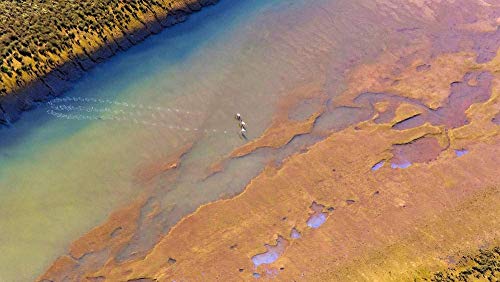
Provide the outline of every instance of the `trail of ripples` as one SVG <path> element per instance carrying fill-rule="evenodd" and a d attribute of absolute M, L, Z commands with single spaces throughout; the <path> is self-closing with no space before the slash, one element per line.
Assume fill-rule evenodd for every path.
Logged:
<path fill-rule="evenodd" d="M 212 133 L 221 133 L 228 134 L 227 130 L 201 128 L 195 127 L 187 127 L 182 125 L 180 121 L 188 119 L 202 118 L 203 114 L 199 112 L 182 109 L 130 103 L 103 99 L 83 97 L 67 97 L 63 98 L 57 98 L 52 100 L 47 103 L 49 107 L 47 113 L 52 116 L 60 119 L 73 120 L 87 120 L 121 122 L 129 124 L 136 124 L 161 127 L 176 130 Z"/>

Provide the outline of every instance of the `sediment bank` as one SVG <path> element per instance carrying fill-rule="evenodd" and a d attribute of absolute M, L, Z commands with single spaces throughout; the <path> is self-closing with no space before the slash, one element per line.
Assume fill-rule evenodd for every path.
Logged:
<path fill-rule="evenodd" d="M 80 4 L 83 10 L 72 11 L 68 16 L 60 12 L 57 7 L 71 9 L 61 3 L 52 3 L 48 10 L 44 7 L 44 3 L 28 3 L 31 11 L 20 6 L 10 7 L 11 18 L 22 13 L 24 21 L 31 21 L 25 30 L 16 30 L 16 25 L 11 23 L 14 27 L 9 27 L 9 12 L 5 14 L 6 20 L 3 33 L 0 37 L 2 46 L 2 72 L 0 72 L 0 125 L 8 125 L 19 119 L 22 112 L 31 109 L 40 103 L 60 95 L 71 88 L 73 82 L 98 64 L 120 52 L 124 51 L 166 28 L 186 20 L 191 13 L 199 11 L 204 7 L 215 4 L 219 0 L 165 0 L 158 2 L 127 2 L 107 3 L 111 6 L 106 7 L 106 3 L 95 3 L 90 0 Z M 36 20 L 24 19 L 26 14 L 38 17 L 40 13 L 45 15 Z M 83 17 L 83 12 L 85 19 L 82 25 L 71 24 L 79 17 Z M 37 31 L 37 23 L 41 29 L 48 28 L 46 37 L 43 30 Z"/>
<path fill-rule="evenodd" d="M 499 59 L 497 33 L 486 27 L 494 24 L 497 19 L 492 7 L 478 1 L 418 5 L 413 1 L 378 0 L 378 9 L 370 9 L 368 1 L 331 1 L 330 14 L 338 18 L 321 31 L 332 29 L 338 38 L 345 34 L 354 34 L 354 15 L 376 24 L 358 26 L 383 26 L 397 37 L 408 37 L 407 44 L 396 44 L 384 38 L 388 45 L 380 54 L 369 59 L 356 57 L 367 47 L 351 43 L 317 32 L 312 49 L 291 45 L 305 55 L 318 54 L 328 48 L 338 50 L 343 43 L 346 49 L 361 46 L 345 65 L 337 63 L 314 72 L 314 79 L 305 79 L 282 99 L 287 111 L 279 112 L 263 136 L 234 150 L 229 156 L 232 160 L 288 147 L 292 152 L 278 163 L 272 161 L 234 197 L 210 202 L 159 232 L 155 218 L 165 220 L 168 216 L 158 216 L 161 210 L 171 211 L 153 198 L 150 204 L 131 204 L 118 211 L 106 222 L 75 241 L 65 255 L 60 256 L 40 279 L 56 280 L 64 278 L 98 280 L 158 281 L 180 279 L 197 281 L 266 279 L 322 281 L 375 280 L 401 281 L 428 277 L 435 272 L 452 266 L 455 258 L 484 246 L 498 246 L 498 214 L 499 186 L 495 168 L 498 164 L 499 129 L 495 122 L 499 107 L 498 73 Z M 323 107 L 304 120 L 292 122 L 292 111 L 301 105 L 290 105 L 293 96 L 317 101 Z M 323 139 L 310 145 L 291 147 L 301 136 L 317 134 Z M 210 167 L 208 179 L 229 169 L 225 159 Z M 155 246 L 128 239 L 134 231 L 137 239 L 154 234 Z M 125 257 L 115 250 L 128 250 L 129 243 L 141 251 Z M 339 73 L 346 87 L 341 91 L 331 77 Z M 99 241 L 100 235 L 110 239 L 107 247 L 89 243 Z M 458 7 L 467 7 L 460 16 L 447 18 Z M 476 40 L 492 48 L 474 49 Z M 128 221 L 121 225 L 112 219 L 120 215 Z M 348 111 L 355 112 L 355 118 L 346 119 Z M 470 17 L 483 24 L 471 26 Z M 141 219 L 126 214 L 142 214 Z M 263 263 L 257 258 L 272 258 Z M 445 17 L 447 29 L 441 28 Z M 137 228 L 136 222 L 143 224 L 143 228 Z"/>

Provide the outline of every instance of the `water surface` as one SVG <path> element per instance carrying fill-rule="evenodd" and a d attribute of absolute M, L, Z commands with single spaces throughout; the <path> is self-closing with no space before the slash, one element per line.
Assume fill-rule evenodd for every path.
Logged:
<path fill-rule="evenodd" d="M 218 6 L 208 8 L 190 18 L 187 22 L 169 29 L 98 66 L 86 75 L 64 97 L 91 97 L 168 108 L 181 108 L 197 114 L 165 114 L 162 127 L 116 121 L 59 119 L 47 114 L 48 106 L 43 106 L 24 114 L 21 120 L 11 127 L 1 129 L 0 150 L 0 246 L 2 255 L 0 259 L 0 281 L 27 281 L 37 276 L 59 255 L 64 253 L 70 242 L 104 220 L 111 210 L 132 200 L 145 188 L 137 182 L 136 173 L 140 168 L 162 160 L 189 142 L 198 141 L 192 154 L 185 159 L 185 170 L 196 172 L 207 163 L 242 143 L 237 134 L 238 130 L 232 116 L 236 110 L 242 112 L 252 124 L 250 135 L 255 136 L 261 132 L 271 117 L 273 103 L 262 105 L 259 115 L 254 118 L 244 110 L 255 106 L 256 100 L 265 96 L 272 103 L 276 86 L 266 82 L 266 72 L 248 71 L 258 63 L 248 62 L 260 56 L 263 51 L 250 47 L 260 45 L 251 36 L 247 39 L 245 35 L 255 32 L 249 25 L 260 12 L 281 1 L 222 1 Z M 210 134 L 186 132 L 185 127 L 216 130 Z M 168 125 L 180 126 L 184 129 L 170 129 Z M 239 78 L 244 73 L 247 78 L 243 81 Z M 222 134 L 225 129 L 231 134 Z"/>
<path fill-rule="evenodd" d="M 263 151 L 231 161 L 224 171 L 206 179 L 208 167 L 235 148 L 245 143 L 239 136 L 233 114 L 240 112 L 249 126 L 249 139 L 259 136 L 271 122 L 278 99 L 301 85 L 325 77 L 325 90 L 330 97 L 336 95 L 344 89 L 341 81 L 346 66 L 380 52 L 382 43 L 391 40 L 382 36 L 384 29 L 371 26 L 351 26 L 348 20 L 355 11 L 335 14 L 337 7 L 342 8 L 342 1 L 312 1 L 254 0 L 250 1 L 224 1 L 193 16 L 187 22 L 169 29 L 98 66 L 81 79 L 64 97 L 87 97 L 104 101 L 112 112 L 126 109 L 126 119 L 105 117 L 100 119 L 82 120 L 59 118 L 47 114 L 49 106 L 42 106 L 26 114 L 13 127 L 0 129 L 0 231 L 0 281 L 25 281 L 35 278 L 58 256 L 65 253 L 70 243 L 93 227 L 103 222 L 112 210 L 131 202 L 147 189 L 153 191 L 155 200 L 165 211 L 166 220 L 162 230 L 163 234 L 184 215 L 195 210 L 201 204 L 238 193 L 271 159 L 273 152 Z M 141 178 L 139 173 L 162 164 L 187 144 L 193 144 L 192 149 L 184 156 L 175 176 L 170 173 L 156 172 L 148 179 Z M 350 116 L 332 110 L 319 122 L 325 129 L 338 128 L 358 118 L 356 113 Z M 139 241 L 119 253 L 118 260 L 124 260 L 141 254 L 155 242 Z M 280 159 L 317 139 L 304 136 L 276 155 Z M 302 119 L 311 111 L 306 109 L 290 117 Z M 139 238 L 150 238 L 148 234 L 140 233 Z"/>

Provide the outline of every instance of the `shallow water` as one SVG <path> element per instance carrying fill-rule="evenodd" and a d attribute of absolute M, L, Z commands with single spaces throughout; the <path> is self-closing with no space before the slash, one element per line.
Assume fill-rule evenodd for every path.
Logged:
<path fill-rule="evenodd" d="M 0 152 L 0 247 L 2 254 L 0 261 L 0 281 L 26 281 L 40 274 L 48 264 L 65 251 L 69 243 L 100 222 L 115 208 L 130 201 L 140 193 L 144 186 L 137 183 L 135 176 L 138 169 L 162 160 L 189 142 L 199 140 L 192 153 L 184 158 L 183 173 L 192 172 L 191 181 L 197 181 L 193 175 L 209 162 L 242 143 L 237 134 L 237 128 L 232 117 L 235 111 L 241 111 L 251 124 L 250 136 L 255 136 L 264 129 L 270 118 L 277 85 L 266 81 L 272 74 L 257 69 L 258 62 L 250 62 L 256 57 L 261 57 L 261 49 L 250 49 L 249 41 L 255 47 L 266 44 L 256 42 L 253 28 L 248 25 L 256 14 L 280 1 L 253 1 L 249 3 L 224 1 L 215 8 L 210 8 L 192 17 L 184 24 L 171 28 L 97 67 L 80 80 L 65 96 L 99 98 L 158 107 L 180 108 L 199 113 L 198 115 L 166 114 L 163 122 L 184 128 L 216 129 L 216 133 L 202 133 L 112 120 L 77 120 L 59 119 L 47 114 L 48 106 L 41 106 L 25 115 L 14 127 L 1 129 Z M 260 106 L 259 115 L 254 117 L 246 113 L 245 109 L 254 107 L 257 99 L 265 97 L 271 102 Z M 171 198 L 190 192 L 184 190 L 177 194 L 173 188 Z M 246 80 L 238 79 L 244 72 Z M 222 134 L 225 129 L 232 134 Z M 202 192 L 195 197 L 204 197 Z"/>
<path fill-rule="evenodd" d="M 35 278 L 59 255 L 63 254 L 71 242 L 104 220 L 111 211 L 122 205 L 129 203 L 146 189 L 150 189 L 155 200 L 167 212 L 162 234 L 183 216 L 204 203 L 236 194 L 274 157 L 279 161 L 308 144 L 314 143 L 319 137 L 303 135 L 278 152 L 263 151 L 230 161 L 223 172 L 207 177 L 209 166 L 245 142 L 239 136 L 234 114 L 239 111 L 249 126 L 248 137 L 252 139 L 260 135 L 270 123 L 278 100 L 296 87 L 325 76 L 324 91 L 332 98 L 344 89 L 341 82 L 346 67 L 382 52 L 382 43 L 392 42 L 383 27 L 368 25 L 351 26 L 349 20 L 356 10 L 342 11 L 348 4 L 338 1 L 311 1 L 253 0 L 249 1 L 224 1 L 193 16 L 187 22 L 167 30 L 98 66 L 77 83 L 64 97 L 91 98 L 96 101 L 61 100 L 29 112 L 11 128 L 0 130 L 0 231 L 0 281 L 23 281 Z M 338 130 L 365 116 L 350 109 L 332 109 L 319 120 L 317 125 L 320 130 Z M 110 109 L 108 113 L 91 112 L 92 119 L 77 119 L 47 114 L 57 106 L 79 106 Z M 183 158 L 176 174 L 153 170 L 145 180 L 140 173 L 162 165 L 174 154 L 191 142 L 194 146 Z M 154 243 L 139 241 L 120 252 L 119 260 L 139 255 Z M 313 110 L 299 107 L 297 113 L 289 116 L 295 119 L 303 119 Z M 60 112 L 74 114 L 78 112 L 72 108 L 55 108 Z"/>

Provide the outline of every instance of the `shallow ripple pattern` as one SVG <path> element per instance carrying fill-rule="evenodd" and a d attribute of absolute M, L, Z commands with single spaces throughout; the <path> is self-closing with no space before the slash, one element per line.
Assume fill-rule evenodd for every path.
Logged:
<path fill-rule="evenodd" d="M 221 133 L 228 134 L 227 130 L 210 129 L 202 128 L 183 127 L 182 120 L 200 118 L 203 114 L 199 112 L 184 110 L 176 108 L 172 108 L 130 103 L 117 101 L 105 100 L 97 98 L 79 97 L 66 97 L 64 98 L 57 98 L 48 102 L 49 108 L 46 112 L 50 115 L 59 119 L 76 120 L 95 120 L 124 122 L 130 124 L 140 124 L 150 126 L 158 126 L 174 130 L 202 132 L 209 133 Z M 74 102 L 74 104 L 69 103 Z"/>

